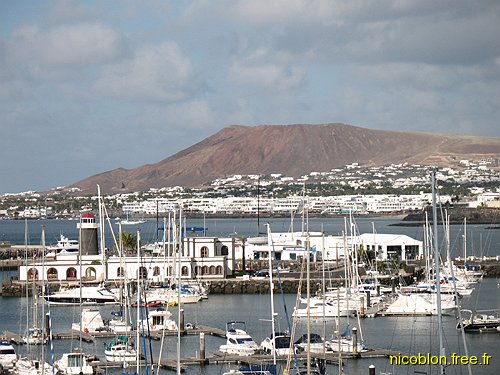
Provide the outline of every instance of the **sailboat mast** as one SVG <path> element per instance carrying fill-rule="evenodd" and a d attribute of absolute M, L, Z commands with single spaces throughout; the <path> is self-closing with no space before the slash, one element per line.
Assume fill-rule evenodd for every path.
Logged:
<path fill-rule="evenodd" d="M 307 365 L 307 375 L 310 375 L 311 356 L 310 349 L 310 339 L 311 335 L 310 328 L 310 242 L 309 233 L 307 233 L 306 248 L 306 254 L 307 258 L 306 261 L 307 266 L 306 273 L 306 279 L 307 281 L 306 286 L 307 308 L 307 357 L 306 361 Z M 325 309 L 323 306 L 323 312 Z"/>
<path fill-rule="evenodd" d="M 276 349 L 275 344 L 276 346 L 275 321 L 274 298 L 273 285 L 272 258 L 272 246 L 269 246 L 268 260 L 269 272 L 270 291 L 271 303 L 271 316 L 272 338 L 273 365 L 276 365 Z M 271 238 L 271 232 L 270 225 L 271 224 L 267 223 L 268 238 Z"/>
<path fill-rule="evenodd" d="M 182 231 L 182 207 L 179 208 L 179 227 L 178 231 L 173 232 L 179 235 L 176 236 L 177 242 L 177 279 L 177 287 L 178 309 L 177 346 L 177 375 L 181 375 L 181 347 L 180 343 L 181 335 L 181 274 L 182 270 L 181 263 L 181 252 L 183 244 Z"/>
<path fill-rule="evenodd" d="M 437 224 L 437 214 L 436 191 L 436 174 L 435 169 L 432 173 L 432 199 L 433 221 L 433 227 L 434 235 L 433 239 L 435 268 L 435 277 L 436 289 L 437 307 L 438 331 L 440 356 L 444 356 L 443 337 L 442 317 L 441 300 L 440 275 L 440 257 L 438 245 Z M 444 364 L 440 363 L 440 374 L 445 374 Z"/>

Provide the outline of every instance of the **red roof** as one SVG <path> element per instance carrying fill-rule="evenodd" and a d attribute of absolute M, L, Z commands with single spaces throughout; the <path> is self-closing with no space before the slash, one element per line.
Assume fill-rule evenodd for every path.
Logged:
<path fill-rule="evenodd" d="M 89 213 L 86 213 L 82 215 L 82 218 L 94 218 L 95 220 L 95 216 L 93 214 Z"/>

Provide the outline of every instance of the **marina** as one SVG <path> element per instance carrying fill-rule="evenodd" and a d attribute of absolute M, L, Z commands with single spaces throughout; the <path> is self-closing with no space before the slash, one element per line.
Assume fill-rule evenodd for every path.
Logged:
<path fill-rule="evenodd" d="M 259 343 L 269 334 L 271 327 L 269 321 L 269 279 L 265 276 L 211 281 L 210 290 L 219 293 L 209 293 L 209 298 L 193 304 L 183 304 L 185 326 L 181 331 L 181 357 L 182 371 L 191 374 L 218 374 L 245 364 L 269 363 L 272 356 L 259 353 L 249 356 L 240 356 L 220 352 L 219 348 L 226 340 L 225 324 L 232 320 L 244 320 L 247 324 L 248 333 Z M 405 353 L 434 353 L 436 342 L 428 333 L 436 329 L 436 316 L 389 316 L 383 313 L 383 309 L 373 301 L 358 311 L 358 317 L 340 317 L 341 327 L 356 327 L 359 333 L 357 339 L 368 349 L 355 353 L 343 353 L 341 357 L 345 372 L 352 374 L 367 374 L 369 364 L 375 364 L 377 371 L 396 373 L 397 368 L 389 365 L 388 357 Z M 96 359 L 92 363 L 96 371 L 113 373 L 122 368 L 116 364 L 105 361 L 103 347 L 115 337 L 109 332 L 98 332 L 80 335 L 78 331 L 71 331 L 71 325 L 79 320 L 79 309 L 78 305 L 62 306 L 44 304 L 43 309 L 49 309 L 51 313 L 54 351 L 57 358 L 65 348 L 79 346 Z M 35 351 L 47 350 L 47 345 L 35 347 L 20 344 L 24 325 L 22 316 L 30 304 L 31 298 L 1 297 L 2 310 L 6 311 L 5 320 L 0 322 L 0 332 L 6 340 L 17 342 L 16 349 L 19 355 L 26 355 Z M 163 371 L 174 371 L 177 365 L 176 354 L 177 332 L 167 330 L 140 336 L 139 341 L 151 342 L 152 354 L 146 362 L 159 364 Z M 290 318 L 295 304 L 298 273 L 284 273 L 279 281 L 284 284 L 288 281 L 287 293 L 281 294 L 275 279 L 276 330 L 289 331 L 286 316 Z M 473 310 L 500 307 L 498 279 L 485 277 L 470 295 L 460 298 L 461 307 Z M 469 352 L 479 356 L 485 353 L 493 356 L 493 365 L 500 356 L 496 343 L 500 338 L 499 334 L 482 332 L 466 336 L 471 341 Z M 324 320 L 318 315 L 311 320 L 311 331 L 331 340 L 338 330 L 336 317 Z M 373 223 L 381 230 L 402 231 L 416 238 L 423 235 L 418 228 L 403 228 L 391 227 L 388 219 L 369 220 L 356 218 L 358 227 L 372 227 Z M 444 331 L 453 351 L 461 353 L 456 315 L 443 316 Z M 328 373 L 335 373 L 338 369 L 338 353 L 331 352 L 324 355 L 329 367 Z M 110 318 L 117 306 L 103 305 L 97 307 L 105 320 Z M 65 226 L 64 221 L 48 221 L 42 222 L 29 222 L 30 225 L 44 225 L 48 233 L 52 224 Z M 307 332 L 304 319 L 298 319 L 296 338 Z M 470 254 L 494 255 L 496 250 L 472 248 Z M 475 374 L 494 374 L 491 367 L 484 366 L 473 369 Z M 3 281 L 18 275 L 15 269 L 1 271 Z M 237 228 L 234 221 L 223 231 L 245 232 L 242 228 Z M 22 232 L 23 222 L 18 222 L 17 231 L 12 231 L 11 241 Z M 321 223 L 328 226 L 341 228 L 343 224 L 340 220 Z M 476 231 L 482 230 L 494 237 L 488 241 L 495 243 L 498 233 L 493 233 L 474 225 Z M 320 290 L 317 285 L 322 283 L 318 272 L 314 276 L 315 293 Z M 256 221 L 242 220 L 238 225 L 252 228 Z M 172 315 L 171 319 L 177 319 L 178 307 L 168 307 Z M 284 366 L 286 359 L 278 356 L 278 367 Z M 328 283 L 336 284 L 341 278 L 328 278 Z M 147 239 L 148 231 L 145 226 L 140 236 Z M 461 246 L 456 246 L 455 255 L 461 255 Z M 306 358 L 300 353 L 296 359 L 302 361 Z M 73 238 L 71 231 L 67 228 L 68 237 Z M 485 294 L 496 298 L 484 299 Z M 434 373 L 435 369 L 428 368 L 429 373 Z M 135 330 L 129 335 L 135 338 Z M 461 231 L 457 226 L 452 231 Z M 254 262 L 261 267 L 264 263 Z M 367 294 L 364 301 L 371 298 Z M 310 225 L 317 221 L 312 219 Z M 45 358 L 50 356 L 46 351 Z M 202 350 L 202 336 L 204 345 Z"/>

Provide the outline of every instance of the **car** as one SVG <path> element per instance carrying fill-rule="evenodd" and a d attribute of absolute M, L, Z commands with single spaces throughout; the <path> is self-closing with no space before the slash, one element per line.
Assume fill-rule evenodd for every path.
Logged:
<path fill-rule="evenodd" d="M 269 277 L 269 271 L 265 269 L 261 270 L 257 270 L 254 274 L 253 276 L 258 277 Z"/>

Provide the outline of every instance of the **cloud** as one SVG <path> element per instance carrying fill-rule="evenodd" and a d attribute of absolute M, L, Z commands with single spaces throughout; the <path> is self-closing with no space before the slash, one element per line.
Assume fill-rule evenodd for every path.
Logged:
<path fill-rule="evenodd" d="M 300 85 L 303 81 L 305 76 L 305 72 L 302 68 L 294 66 L 282 66 L 275 64 L 245 65 L 246 64 L 234 63 L 229 70 L 229 80 L 234 84 L 245 85 L 282 90 L 286 90 Z"/>
<path fill-rule="evenodd" d="M 184 55 L 176 43 L 172 42 L 165 42 L 158 45 L 148 45 L 138 50 L 132 58 L 109 65 L 103 68 L 102 73 L 94 87 L 97 92 L 105 95 L 140 100 L 153 100 L 169 102 L 181 101 L 189 96 L 191 79 L 193 74 L 193 69 L 190 59 Z"/>
<path fill-rule="evenodd" d="M 29 66 L 53 67 L 84 66 L 103 63 L 113 60 L 121 53 L 123 44 L 120 34 L 109 27 L 100 23 L 79 23 L 62 25 L 46 30 L 36 25 L 26 25 L 18 27 L 13 31 L 11 40 L 7 48 L 11 62 Z"/>

